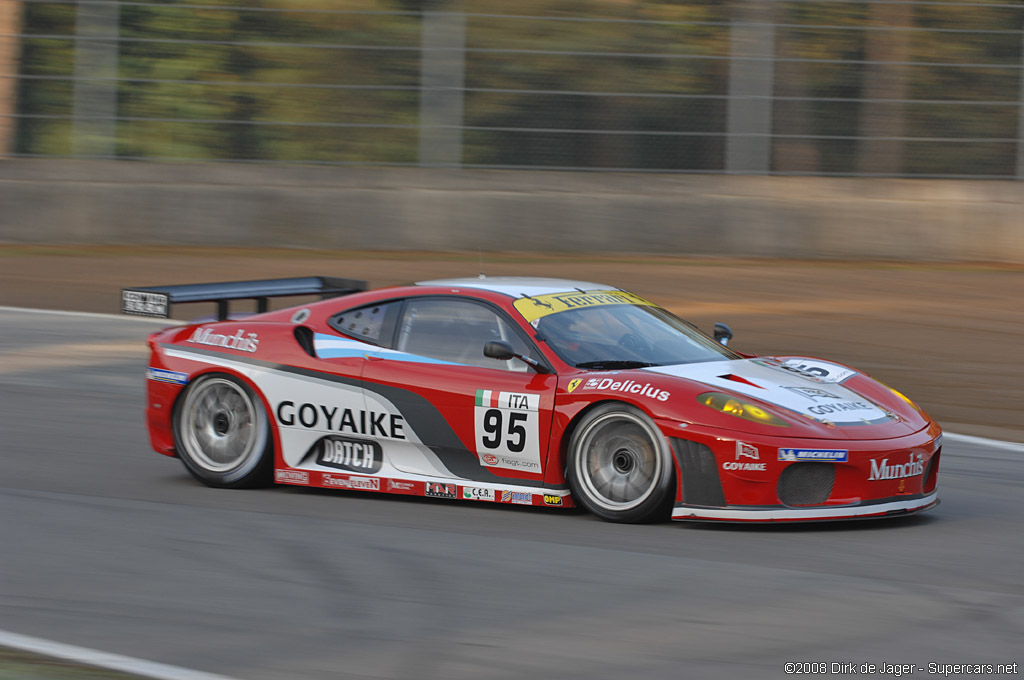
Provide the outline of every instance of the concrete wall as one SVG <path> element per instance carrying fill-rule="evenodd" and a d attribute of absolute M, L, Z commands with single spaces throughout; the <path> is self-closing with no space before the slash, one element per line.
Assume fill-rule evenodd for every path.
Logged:
<path fill-rule="evenodd" d="M 815 258 L 976 260 L 1024 263 L 1024 182 L 622 174 L 553 172 L 287 167 L 228 164 L 161 164 L 95 161 L 0 160 L 0 242 L 16 243 L 220 245 L 355 249 L 534 251 Z"/>

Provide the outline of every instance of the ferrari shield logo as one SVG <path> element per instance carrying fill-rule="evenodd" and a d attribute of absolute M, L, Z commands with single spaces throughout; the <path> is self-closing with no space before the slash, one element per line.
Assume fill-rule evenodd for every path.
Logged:
<path fill-rule="evenodd" d="M 581 382 L 581 379 L 573 379 L 568 383 L 567 387 L 567 391 L 570 393 L 574 391 L 578 386 Z"/>

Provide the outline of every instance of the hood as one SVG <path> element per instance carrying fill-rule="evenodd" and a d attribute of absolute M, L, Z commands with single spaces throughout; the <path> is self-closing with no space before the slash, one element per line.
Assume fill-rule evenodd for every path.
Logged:
<path fill-rule="evenodd" d="M 858 439 L 895 437 L 917 431 L 926 425 L 926 420 L 909 411 L 889 389 L 847 367 L 817 359 L 760 357 L 748 359 L 651 367 L 640 370 L 696 382 L 691 388 L 707 387 L 706 391 L 718 391 L 750 398 L 780 408 L 772 409 L 788 416 L 788 422 L 806 425 L 815 434 L 790 431 L 787 435 Z M 746 430 L 747 426 L 744 420 L 730 416 L 730 422 L 735 429 Z M 794 413 L 803 418 L 793 418 Z"/>

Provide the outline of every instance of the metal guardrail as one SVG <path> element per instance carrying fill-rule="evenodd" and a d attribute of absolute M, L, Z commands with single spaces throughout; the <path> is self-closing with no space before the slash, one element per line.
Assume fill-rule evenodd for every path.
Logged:
<path fill-rule="evenodd" d="M 683 4 L 593 4 L 594 16 L 561 16 L 553 3 L 546 14 L 486 11 L 506 6 L 466 0 L 392 0 L 387 9 L 320 7 L 315 0 L 265 0 L 261 5 L 105 0 L 11 0 L 8 14 L 0 14 L 0 152 L 7 156 L 489 168 L 556 169 L 753 174 L 1024 179 L 1024 24 L 1024 4 L 925 0 L 740 0 Z"/>

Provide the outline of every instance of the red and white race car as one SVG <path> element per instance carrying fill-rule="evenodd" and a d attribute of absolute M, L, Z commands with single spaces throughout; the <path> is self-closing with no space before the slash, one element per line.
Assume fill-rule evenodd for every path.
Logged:
<path fill-rule="evenodd" d="M 660 520 L 796 521 L 898 516 L 934 507 L 942 430 L 917 405 L 896 391 L 846 366 L 809 357 L 750 357 L 727 348 L 728 327 L 718 328 L 719 342 L 669 312 L 629 292 L 592 282 L 507 277 L 441 280 L 370 291 L 359 280 L 308 278 L 124 289 L 124 312 L 167 317 L 172 302 L 217 301 L 219 321 L 172 327 L 151 335 L 146 417 L 154 450 L 180 459 L 198 480 L 215 487 L 243 487 L 263 482 L 564 508 L 579 505 L 605 520 L 627 522 Z M 265 312 L 267 296 L 317 294 L 328 299 L 277 311 Z M 258 299 L 261 313 L 231 319 L 228 300 Z"/>

